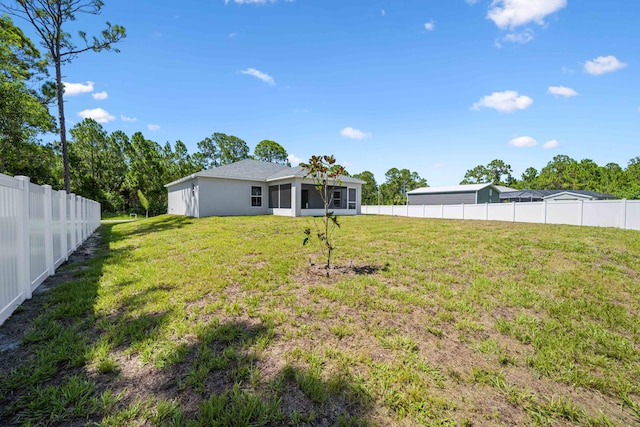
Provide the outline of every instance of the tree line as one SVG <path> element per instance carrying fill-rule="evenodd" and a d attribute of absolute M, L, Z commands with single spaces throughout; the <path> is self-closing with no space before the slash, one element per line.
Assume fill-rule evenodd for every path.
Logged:
<path fill-rule="evenodd" d="M 519 190 L 547 190 L 556 189 L 592 191 L 628 199 L 640 199 L 640 157 L 635 157 L 629 160 L 628 165 L 624 168 L 613 162 L 600 166 L 589 158 L 578 161 L 566 155 L 557 155 L 540 170 L 529 166 L 519 179 L 515 178 L 511 166 L 500 159 L 493 160 L 486 165 L 478 165 L 466 172 L 460 184 L 469 184 L 490 183 Z M 404 169 L 391 168 L 385 173 L 386 182 L 378 185 L 373 174 L 368 170 L 353 176 L 366 182 L 362 190 L 362 203 L 366 205 L 389 204 L 406 204 L 406 192 L 421 187 L 427 187 L 427 181 L 414 172 Z"/>

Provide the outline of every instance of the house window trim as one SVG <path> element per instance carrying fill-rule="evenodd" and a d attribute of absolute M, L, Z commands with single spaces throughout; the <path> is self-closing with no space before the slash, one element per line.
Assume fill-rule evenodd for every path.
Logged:
<path fill-rule="evenodd" d="M 263 190 L 262 186 L 256 186 L 252 185 L 250 188 L 250 206 L 253 208 L 262 208 Z M 259 194 L 255 194 L 254 196 L 253 192 L 254 188 L 260 189 L 259 190 Z M 259 204 L 255 205 L 254 204 L 254 199 L 258 201 Z"/>

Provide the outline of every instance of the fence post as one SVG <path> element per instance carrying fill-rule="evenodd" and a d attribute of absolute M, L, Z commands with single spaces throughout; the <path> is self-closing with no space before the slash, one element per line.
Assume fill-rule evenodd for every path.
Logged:
<path fill-rule="evenodd" d="M 627 212 L 627 199 L 622 199 L 621 208 L 622 208 L 621 223 L 622 221 L 621 227 L 622 229 L 626 229 L 627 228 L 626 224 Z"/>
<path fill-rule="evenodd" d="M 580 221 L 580 226 L 584 225 L 583 224 L 584 210 L 584 200 L 580 200 L 580 213 L 579 217 Z"/>
<path fill-rule="evenodd" d="M 30 216 L 30 190 L 29 188 L 30 178 L 25 176 L 16 176 L 15 178 L 20 181 L 21 199 L 18 208 L 17 241 L 17 252 L 18 254 L 17 261 L 18 276 L 19 286 L 23 289 L 26 300 L 32 298 L 31 285 L 30 260 L 30 232 L 29 228 Z"/>
<path fill-rule="evenodd" d="M 76 195 L 76 205 L 75 203 L 76 211 L 76 242 L 74 250 L 78 248 L 82 243 L 82 199 L 80 195 Z"/>
<path fill-rule="evenodd" d="M 463 203 L 461 204 L 462 212 L 462 220 L 465 220 L 465 204 Z"/>
<path fill-rule="evenodd" d="M 49 185 L 43 185 L 44 191 L 44 211 L 45 255 L 47 273 L 49 277 L 55 273 L 54 266 L 53 236 L 52 217 L 52 187 Z"/>
<path fill-rule="evenodd" d="M 547 208 L 548 204 L 547 200 L 544 200 L 543 203 L 543 219 L 542 223 L 545 224 L 547 223 Z"/>
<path fill-rule="evenodd" d="M 489 220 L 489 203 L 487 202 L 485 202 L 485 220 Z"/>
<path fill-rule="evenodd" d="M 426 205 L 423 204 L 422 207 L 422 218 L 425 218 L 426 212 Z"/>
<path fill-rule="evenodd" d="M 69 205 L 69 236 L 71 237 L 70 242 L 70 246 L 67 251 L 73 251 L 76 247 L 76 227 L 75 222 L 76 212 L 76 208 L 75 204 L 76 198 L 74 193 L 68 193 Z"/>
<path fill-rule="evenodd" d="M 515 202 L 511 202 L 512 206 L 512 222 L 516 222 L 516 204 Z"/>
<path fill-rule="evenodd" d="M 441 219 L 444 219 L 444 204 L 441 204 Z"/>
<path fill-rule="evenodd" d="M 67 194 L 65 190 L 59 190 L 58 194 L 60 198 L 60 213 L 59 211 L 60 219 L 60 237 L 61 253 L 65 261 L 68 260 L 67 235 L 68 235 L 67 216 L 66 217 L 67 211 L 66 207 L 67 201 Z"/>

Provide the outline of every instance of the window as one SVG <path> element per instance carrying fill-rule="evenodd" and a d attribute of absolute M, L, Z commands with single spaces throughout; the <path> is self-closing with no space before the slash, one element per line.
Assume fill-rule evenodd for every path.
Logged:
<path fill-rule="evenodd" d="M 333 207 L 340 208 L 341 206 L 341 192 L 340 190 L 336 190 L 334 191 L 333 192 Z"/>
<path fill-rule="evenodd" d="M 261 207 L 262 205 L 262 187 L 258 186 L 252 186 L 251 189 L 251 206 L 254 207 Z"/>
<path fill-rule="evenodd" d="M 354 188 L 349 188 L 348 191 L 348 209 L 356 209 L 356 189 Z"/>
<path fill-rule="evenodd" d="M 291 184 L 284 184 L 282 185 L 269 186 L 269 208 L 291 208 Z"/>

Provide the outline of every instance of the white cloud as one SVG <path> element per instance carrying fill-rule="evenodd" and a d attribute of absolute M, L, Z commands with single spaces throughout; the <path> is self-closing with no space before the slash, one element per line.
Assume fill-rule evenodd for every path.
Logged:
<path fill-rule="evenodd" d="M 381 11 L 381 16 L 385 16 L 386 14 L 385 10 L 383 8 Z"/>
<path fill-rule="evenodd" d="M 437 162 L 433 164 L 433 167 L 438 169 L 443 167 L 445 163 Z"/>
<path fill-rule="evenodd" d="M 505 35 L 502 39 L 502 41 L 512 43 L 526 44 L 533 40 L 534 34 L 531 29 L 527 29 L 523 31 L 518 33 L 512 33 Z"/>
<path fill-rule="evenodd" d="M 566 74 L 572 74 L 576 71 L 572 69 L 564 66 L 562 68 L 561 66 L 561 71 Z"/>
<path fill-rule="evenodd" d="M 567 98 L 575 96 L 579 95 L 578 94 L 574 89 L 562 86 L 550 86 L 548 89 L 548 93 L 552 94 L 557 97 L 562 96 Z"/>
<path fill-rule="evenodd" d="M 615 56 L 610 55 L 608 56 L 602 56 L 598 57 L 593 60 L 586 62 L 584 66 L 584 71 L 589 74 L 595 75 L 599 75 L 611 72 L 618 70 L 627 66 L 627 64 L 622 62 L 618 60 Z"/>
<path fill-rule="evenodd" d="M 432 21 L 427 22 L 424 24 L 424 28 L 429 31 L 434 31 L 435 29 L 435 21 L 431 20 Z"/>
<path fill-rule="evenodd" d="M 343 129 L 342 129 L 340 133 L 343 136 L 347 138 L 354 139 L 364 139 L 372 136 L 372 134 L 370 133 L 366 133 L 358 129 L 355 129 L 351 127 L 347 127 Z"/>
<path fill-rule="evenodd" d="M 107 123 L 112 121 L 116 119 L 116 117 L 110 114 L 102 108 L 98 108 L 94 109 L 86 109 L 79 112 L 78 115 L 84 119 L 89 118 L 93 119 L 99 123 Z"/>
<path fill-rule="evenodd" d="M 104 100 L 108 98 L 108 95 L 106 91 L 102 91 L 104 92 L 97 92 L 92 94 L 93 99 L 98 100 Z"/>
<path fill-rule="evenodd" d="M 229 33 L 228 38 L 233 38 L 237 37 L 237 33 L 235 32 L 231 32 L 233 33 Z"/>
<path fill-rule="evenodd" d="M 88 93 L 93 92 L 94 88 L 94 83 L 88 80 L 85 84 L 81 83 L 71 83 L 63 82 L 64 88 L 64 96 L 75 96 L 84 93 Z"/>
<path fill-rule="evenodd" d="M 559 145 L 558 141 L 556 140 L 549 140 L 543 144 L 543 148 L 548 149 L 553 149 L 558 147 Z"/>
<path fill-rule="evenodd" d="M 240 73 L 253 76 L 274 87 L 275 83 L 275 82 L 273 78 L 269 75 L 258 70 L 253 68 L 248 68 L 248 69 L 241 71 L 240 72 Z"/>
<path fill-rule="evenodd" d="M 502 92 L 495 92 L 482 98 L 477 102 L 472 105 L 471 110 L 478 110 L 483 107 L 486 108 L 492 108 L 500 112 L 511 112 L 528 108 L 534 101 L 529 97 L 524 95 L 520 95 L 515 91 L 506 91 Z"/>
<path fill-rule="evenodd" d="M 154 124 L 148 124 L 147 127 L 149 130 L 154 132 L 159 130 L 160 129 L 160 125 Z"/>
<path fill-rule="evenodd" d="M 537 145 L 537 141 L 533 138 L 528 136 L 521 136 L 523 137 L 518 137 L 513 139 L 509 141 L 509 144 L 516 147 L 531 147 Z"/>
<path fill-rule="evenodd" d="M 137 120 L 137 118 L 135 117 L 130 117 L 122 115 L 120 117 L 122 121 L 127 122 L 136 122 Z"/>
<path fill-rule="evenodd" d="M 500 29 L 511 28 L 511 29 L 534 22 L 540 25 L 544 25 L 544 18 L 549 15 L 558 11 L 567 5 L 567 0 L 493 0 L 486 18 L 492 20 Z"/>
<path fill-rule="evenodd" d="M 294 154 L 288 154 L 287 158 L 289 162 L 290 162 L 292 166 L 296 166 L 304 160 L 300 158 L 295 156 Z"/>

